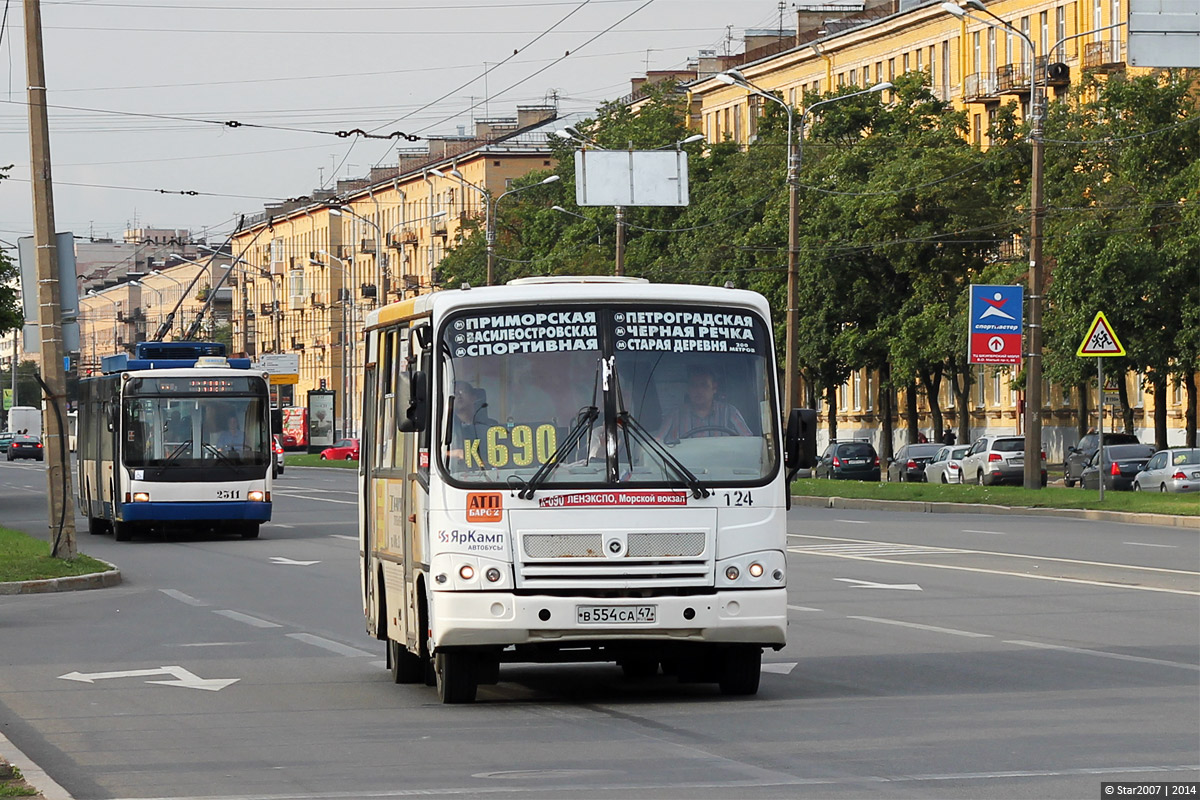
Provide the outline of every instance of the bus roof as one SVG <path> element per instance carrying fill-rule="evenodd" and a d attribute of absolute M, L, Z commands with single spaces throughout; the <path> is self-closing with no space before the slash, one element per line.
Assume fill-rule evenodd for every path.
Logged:
<path fill-rule="evenodd" d="M 514 280 L 505 285 L 439 291 L 414 297 L 373 310 L 366 317 L 365 330 L 404 320 L 437 314 L 442 315 L 461 308 L 478 307 L 505 307 L 513 305 L 565 302 L 663 303 L 742 307 L 756 310 L 763 316 L 769 318 L 769 306 L 765 298 L 757 292 L 732 288 L 689 284 L 653 284 L 643 279 L 608 276 L 548 276 Z"/>

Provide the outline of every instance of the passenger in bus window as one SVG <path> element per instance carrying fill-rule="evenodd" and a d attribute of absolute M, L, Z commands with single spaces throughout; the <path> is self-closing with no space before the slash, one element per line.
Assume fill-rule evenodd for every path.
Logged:
<path fill-rule="evenodd" d="M 239 450 L 245 446 L 245 436 L 244 431 L 240 428 L 236 415 L 232 414 L 228 417 L 225 430 L 223 430 L 218 438 L 217 447 L 220 450 Z"/>
<path fill-rule="evenodd" d="M 699 437 L 748 436 L 752 434 L 741 413 L 736 407 L 718 398 L 719 384 L 713 371 L 706 367 L 694 367 L 689 372 L 685 396 L 680 406 L 667 414 L 664 425 L 657 437 L 665 443 L 674 444 L 683 439 Z"/>
<path fill-rule="evenodd" d="M 486 392 L 466 382 L 459 382 L 455 384 L 454 405 L 454 416 L 447 455 L 450 460 L 464 464 L 469 468 L 486 464 L 486 455 L 479 443 L 485 439 L 489 428 L 500 423 L 486 415 Z"/>

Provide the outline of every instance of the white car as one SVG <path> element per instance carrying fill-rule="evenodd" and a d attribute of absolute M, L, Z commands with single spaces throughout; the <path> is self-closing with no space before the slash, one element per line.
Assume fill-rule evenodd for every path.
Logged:
<path fill-rule="evenodd" d="M 967 445 L 956 445 L 954 446 L 945 446 L 935 454 L 933 461 L 926 465 L 924 470 L 927 483 L 958 484 L 963 484 L 962 459 L 971 447 Z"/>
<path fill-rule="evenodd" d="M 962 460 L 963 482 L 989 486 L 1004 482 L 1022 485 L 1024 476 L 1024 460 L 1025 440 L 1023 436 L 990 434 L 983 436 L 974 442 Z M 1047 481 L 1046 460 L 1044 450 L 1041 454 L 1041 485 L 1045 486 Z"/>
<path fill-rule="evenodd" d="M 1200 492 L 1200 449 L 1190 448 L 1175 448 L 1156 452 L 1142 470 L 1133 480 L 1133 491 L 1153 491 L 1179 493 L 1192 492 Z"/>

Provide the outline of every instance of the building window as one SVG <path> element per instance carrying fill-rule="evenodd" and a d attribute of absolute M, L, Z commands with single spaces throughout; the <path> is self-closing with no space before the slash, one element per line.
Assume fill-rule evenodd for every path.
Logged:
<path fill-rule="evenodd" d="M 883 61 L 879 61 L 875 63 L 875 83 L 879 83 L 883 81 Z"/>
<path fill-rule="evenodd" d="M 888 61 L 888 80 L 890 81 L 895 78 L 895 59 L 891 57 Z"/>
<path fill-rule="evenodd" d="M 862 377 L 861 372 L 855 372 L 853 378 L 854 406 L 855 411 L 862 411 Z"/>
<path fill-rule="evenodd" d="M 975 145 L 982 145 L 982 121 L 981 114 L 977 113 L 973 115 L 973 123 L 972 140 Z"/>
<path fill-rule="evenodd" d="M 734 139 L 740 143 L 742 140 L 742 112 L 740 106 L 736 106 L 733 110 L 734 126 Z"/>
<path fill-rule="evenodd" d="M 1002 389 L 1001 384 L 1001 374 L 999 370 L 994 370 L 992 377 L 992 393 L 994 406 L 999 407 L 1001 404 L 1001 393 Z"/>
<path fill-rule="evenodd" d="M 1047 11 L 1042 11 L 1039 16 L 1040 34 L 1040 45 L 1039 52 L 1044 55 L 1048 53 L 1051 43 L 1049 40 L 1049 24 Z"/>
<path fill-rule="evenodd" d="M 866 375 L 866 410 L 869 412 L 873 411 L 872 375 L 869 371 Z"/>
<path fill-rule="evenodd" d="M 903 72 L 906 73 L 910 71 L 910 54 L 905 52 L 902 56 L 902 60 Z"/>
<path fill-rule="evenodd" d="M 918 48 L 915 52 L 916 62 L 916 71 L 920 72 L 924 71 L 923 54 L 922 50 Z"/>
<path fill-rule="evenodd" d="M 977 371 L 976 380 L 978 391 L 978 398 L 977 403 L 978 407 L 982 408 L 986 406 L 986 373 L 984 367 L 978 367 Z"/>
<path fill-rule="evenodd" d="M 976 31 L 972 33 L 973 59 L 972 72 L 976 74 L 981 73 L 982 67 L 981 31 Z"/>
<path fill-rule="evenodd" d="M 948 102 L 950 95 L 951 69 L 950 42 L 946 39 L 942 44 L 942 54 L 941 77 L 943 100 Z"/>
<path fill-rule="evenodd" d="M 988 72 L 996 72 L 997 64 L 996 29 L 989 27 L 987 33 L 987 43 L 988 59 L 986 68 Z"/>
<path fill-rule="evenodd" d="M 1063 41 L 1066 37 L 1066 15 L 1064 6 L 1058 6 L 1056 9 L 1056 41 Z M 1061 60 L 1061 55 L 1050 54 L 1051 56 Z"/>
<path fill-rule="evenodd" d="M 857 68 L 855 68 L 850 70 L 850 77 L 849 81 L 851 85 L 856 86 L 858 85 L 858 72 Z"/>
<path fill-rule="evenodd" d="M 1093 0 L 1094 5 L 1093 14 L 1093 27 L 1096 31 L 1094 35 L 1094 41 L 1098 42 L 1102 41 L 1102 32 L 1096 29 L 1103 27 L 1102 18 L 1102 10 L 1103 0 Z"/>

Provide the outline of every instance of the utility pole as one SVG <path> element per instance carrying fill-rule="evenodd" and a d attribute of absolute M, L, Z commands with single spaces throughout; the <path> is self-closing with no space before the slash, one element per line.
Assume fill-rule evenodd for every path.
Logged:
<path fill-rule="evenodd" d="M 625 206 L 615 206 L 615 220 L 616 238 L 615 261 L 615 275 L 622 277 L 625 273 L 624 267 L 625 253 Z"/>
<path fill-rule="evenodd" d="M 35 232 L 36 265 L 40 347 L 43 376 L 47 393 L 43 417 L 50 537 L 53 556 L 70 560 L 77 555 L 74 508 L 67 502 L 72 494 L 72 476 L 66 461 L 66 442 L 63 427 L 66 417 L 64 357 L 66 353 L 62 336 L 61 307 L 54 218 L 46 90 L 39 0 L 25 0 L 24 9 L 31 158 L 31 178 Z"/>

